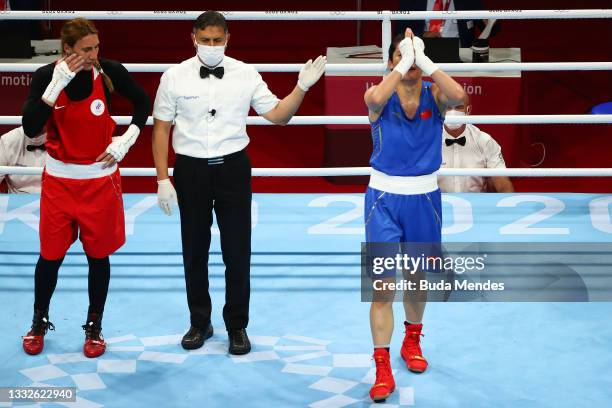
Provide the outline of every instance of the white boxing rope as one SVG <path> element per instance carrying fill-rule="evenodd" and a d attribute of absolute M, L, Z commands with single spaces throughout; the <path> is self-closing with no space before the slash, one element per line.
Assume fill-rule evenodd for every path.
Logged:
<path fill-rule="evenodd" d="M 497 169 L 469 168 L 454 168 L 452 169 L 441 169 L 436 173 L 441 176 L 473 176 L 492 177 L 496 176 L 519 177 L 612 177 L 612 168 L 503 168 Z M 257 168 L 253 169 L 253 176 L 288 176 L 292 177 L 337 176 L 366 176 L 370 174 L 371 167 L 348 167 L 346 168 Z"/>
<path fill-rule="evenodd" d="M 252 176 L 268 176 L 291 177 L 308 177 L 331 176 L 365 176 L 370 174 L 370 167 L 347 167 L 345 168 L 256 168 L 252 169 Z M 2 166 L 1 166 L 0 167 L 0 174 L 27 175 L 39 175 L 43 172 L 41 167 Z M 156 168 L 120 168 L 121 175 L 126 176 L 135 176 L 139 177 L 148 176 L 156 176 Z M 173 168 L 169 168 L 169 175 L 173 176 Z"/>
<path fill-rule="evenodd" d="M 612 114 L 593 115 L 585 114 L 562 114 L 558 115 L 472 115 L 460 117 L 454 116 L 445 117 L 445 123 L 452 124 L 461 124 L 465 123 L 474 124 L 608 124 L 612 123 Z"/>
<path fill-rule="evenodd" d="M 492 19 L 605 19 L 612 18 L 612 9 L 583 9 L 561 10 L 524 10 L 510 9 L 508 10 L 454 11 L 291 11 L 287 10 L 251 11 L 221 11 L 227 20 L 278 20 L 282 21 L 293 20 L 313 21 L 318 20 L 383 20 L 387 15 L 390 20 L 425 20 L 432 19 L 453 20 Z M 0 20 L 68 20 L 79 17 L 95 20 L 195 20 L 203 11 L 164 10 L 154 11 L 77 11 L 65 10 L 21 11 L 3 10 L 0 13 Z"/>
<path fill-rule="evenodd" d="M 442 169 L 437 173 L 442 176 L 470 176 L 493 177 L 499 176 L 514 177 L 612 177 L 612 168 L 494 168 L 453 168 L 451 169 Z"/>
<path fill-rule="evenodd" d="M 335 116 L 331 115 L 329 116 L 295 116 L 289 121 L 288 125 L 313 125 L 317 124 L 336 125 L 349 125 L 356 124 L 369 125 L 369 121 L 367 116 Z M 260 116 L 249 116 L 246 121 L 247 125 L 273 125 L 273 123 Z"/>
<path fill-rule="evenodd" d="M 476 124 L 608 124 L 612 123 L 612 114 L 596 114 L 591 115 L 587 114 L 573 115 L 568 114 L 566 115 L 483 115 L 457 116 L 447 117 L 444 123 L 453 124 L 461 124 L 465 123 Z M 327 116 L 295 116 L 290 120 L 289 125 L 368 125 L 369 121 L 367 116 L 338 116 L 331 115 Z M 0 125 L 21 125 L 21 116 L 0 116 Z M 273 125 L 273 123 L 260 116 L 249 116 L 246 121 L 247 125 Z M 129 125 L 132 120 L 132 116 L 113 116 L 113 118 L 118 125 Z M 146 123 L 148 125 L 153 125 L 153 118 L 149 117 Z"/>
<path fill-rule="evenodd" d="M 530 71 L 607 71 L 612 70 L 612 61 L 608 62 L 522 62 L 516 63 L 512 62 L 496 63 L 444 63 L 436 64 L 443 70 L 449 72 L 470 72 L 474 71 L 485 72 Z M 371 72 L 382 73 L 387 71 L 387 65 L 379 63 L 369 64 L 364 63 L 352 64 L 342 64 L 328 63 L 326 67 L 326 73 L 350 73 Z M 164 72 L 176 64 L 146 63 L 127 63 L 123 64 L 129 72 L 137 73 L 150 72 Z M 263 64 L 250 64 L 260 72 L 299 72 L 304 63 L 289 63 Z M 0 72 L 32 72 L 46 64 L 34 63 L 0 63 Z"/>
<path fill-rule="evenodd" d="M 326 72 L 330 73 L 337 72 L 384 72 L 387 68 L 386 64 L 328 64 L 326 66 Z M 129 72 L 138 73 L 161 73 L 178 64 L 162 63 L 125 63 L 124 66 Z M 299 72 L 305 63 L 265 63 L 257 64 L 251 64 L 258 72 Z M 33 72 L 40 67 L 46 65 L 38 63 L 0 63 L 0 72 Z M 601 63 L 585 63 L 588 64 L 593 64 L 592 69 L 585 66 L 584 70 L 612 70 L 612 61 L 608 65 L 605 62 Z M 553 65 L 551 62 L 551 69 L 554 69 Z M 459 66 L 460 64 L 453 64 Z"/>
<path fill-rule="evenodd" d="M 441 169 L 436 173 L 441 176 L 470 176 L 493 177 L 497 176 L 518 177 L 612 177 L 612 168 L 498 168 L 494 169 L 472 168 L 454 168 L 452 169 Z M 252 175 L 259 177 L 317 177 L 340 176 L 366 176 L 370 174 L 371 167 L 340 167 L 336 168 L 252 168 Z M 27 175 L 39 175 L 43 172 L 41 167 L 0 166 L 0 174 Z M 122 176 L 156 176 L 156 168 L 119 168 Z M 173 175 L 172 167 L 168 174 Z"/>

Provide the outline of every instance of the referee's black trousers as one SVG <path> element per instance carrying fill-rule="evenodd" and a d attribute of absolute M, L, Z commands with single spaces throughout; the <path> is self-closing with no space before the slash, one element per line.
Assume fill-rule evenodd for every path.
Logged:
<path fill-rule="evenodd" d="M 204 159 L 181 155 L 176 156 L 174 178 L 180 213 L 183 257 L 188 305 L 190 312 L 191 325 L 203 329 L 207 327 L 211 318 L 211 300 L 209 292 L 208 265 L 211 230 L 214 209 L 220 233 L 222 256 L 226 268 L 225 273 L 226 290 L 223 317 L 227 329 L 247 328 L 249 316 L 251 237 L 251 165 L 245 150 L 224 157 L 222 162 L 218 159 Z"/>

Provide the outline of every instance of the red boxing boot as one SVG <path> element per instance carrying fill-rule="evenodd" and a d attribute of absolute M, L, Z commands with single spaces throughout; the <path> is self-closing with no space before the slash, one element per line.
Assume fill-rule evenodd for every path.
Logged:
<path fill-rule="evenodd" d="M 36 355 L 42 353 L 44 346 L 44 337 L 48 330 L 54 330 L 55 328 L 53 324 L 48 319 L 48 311 L 36 310 L 35 309 L 31 328 L 26 336 L 22 336 L 22 344 L 25 352 L 30 355 Z"/>
<path fill-rule="evenodd" d="M 421 334 L 423 324 L 410 324 L 405 321 L 405 336 L 401 350 L 401 356 L 406 363 L 407 368 L 411 371 L 417 373 L 423 373 L 427 368 L 428 364 L 425 358 L 423 357 L 420 345 L 420 337 L 424 335 Z"/>
<path fill-rule="evenodd" d="M 386 400 L 395 389 L 395 384 L 391 367 L 389 352 L 383 348 L 376 348 L 373 356 L 376 366 L 376 377 L 375 382 L 370 391 L 370 397 L 375 402 L 382 402 Z"/>
<path fill-rule="evenodd" d="M 93 314 L 94 313 L 88 315 L 87 323 L 81 327 L 85 330 L 86 336 L 83 351 L 84 355 L 89 358 L 95 358 L 101 356 L 106 351 L 106 344 L 101 333 L 101 315 Z"/>

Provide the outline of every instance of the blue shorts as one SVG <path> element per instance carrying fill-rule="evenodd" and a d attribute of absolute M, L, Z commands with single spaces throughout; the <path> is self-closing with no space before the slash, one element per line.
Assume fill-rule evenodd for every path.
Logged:
<path fill-rule="evenodd" d="M 368 187 L 366 191 L 365 199 L 364 214 L 366 237 L 366 242 L 441 242 L 442 217 L 441 204 L 441 194 L 439 189 L 429 193 L 412 195 L 395 194 L 381 191 Z"/>
<path fill-rule="evenodd" d="M 401 243 L 405 242 L 440 243 L 441 239 L 442 216 L 441 207 L 441 193 L 439 189 L 429 193 L 411 195 L 395 194 L 381 191 L 368 187 L 366 191 L 364 211 L 366 243 Z M 411 256 L 419 256 L 424 247 L 419 246 L 407 246 L 393 245 L 389 246 L 372 244 L 368 250 L 368 256 L 377 256 L 392 257 L 399 253 L 407 253 Z M 392 277 L 387 272 L 376 278 Z M 416 251 L 413 255 L 411 248 Z M 440 247 L 435 245 L 434 250 Z"/>

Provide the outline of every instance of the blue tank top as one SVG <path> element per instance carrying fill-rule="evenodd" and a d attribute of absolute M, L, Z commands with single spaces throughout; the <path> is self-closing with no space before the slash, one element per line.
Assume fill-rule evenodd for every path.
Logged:
<path fill-rule="evenodd" d="M 432 93 L 430 82 L 423 81 L 418 109 L 413 119 L 409 119 L 402 108 L 397 93 L 393 93 L 377 120 L 371 124 L 371 130 L 373 142 L 373 150 L 370 160 L 371 167 L 388 175 L 397 176 L 417 176 L 429 174 L 439 170 L 441 164 L 442 132 L 443 121 Z"/>

